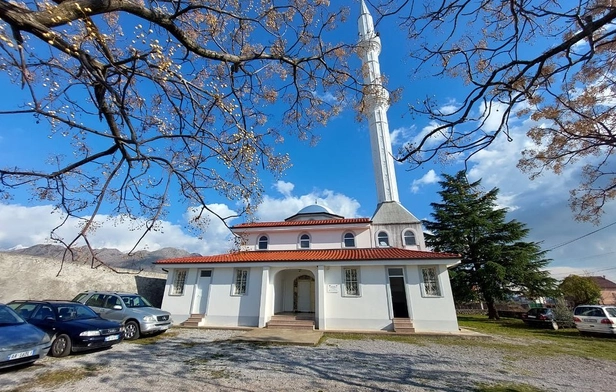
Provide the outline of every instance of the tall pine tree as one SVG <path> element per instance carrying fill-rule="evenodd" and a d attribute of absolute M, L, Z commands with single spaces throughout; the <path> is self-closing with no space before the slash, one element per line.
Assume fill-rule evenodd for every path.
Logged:
<path fill-rule="evenodd" d="M 555 288 L 555 281 L 548 272 L 542 270 L 549 262 L 538 243 L 523 241 L 529 231 L 524 224 L 515 220 L 506 221 L 506 209 L 497 207 L 496 201 L 499 190 L 495 188 L 485 193 L 480 190 L 480 180 L 470 184 L 462 170 L 454 176 L 444 175 L 445 180 L 440 182 L 442 189 L 439 193 L 442 199 L 442 203 L 431 203 L 434 210 L 432 214 L 433 221 L 423 222 L 429 232 L 426 236 L 426 243 L 436 251 L 457 253 L 461 255 L 461 263 L 450 271 L 451 282 L 455 300 L 461 302 L 482 299 L 487 303 L 489 319 L 499 319 L 495 305 L 496 301 L 506 299 L 512 294 L 521 293 L 531 298 L 550 294 Z"/>

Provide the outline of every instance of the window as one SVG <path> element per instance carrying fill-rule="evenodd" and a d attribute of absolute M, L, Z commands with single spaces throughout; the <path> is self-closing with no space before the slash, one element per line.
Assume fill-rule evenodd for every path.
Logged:
<path fill-rule="evenodd" d="M 344 277 L 343 294 L 346 296 L 359 296 L 358 270 L 355 268 L 343 268 Z"/>
<path fill-rule="evenodd" d="M 310 248 L 310 237 L 308 234 L 304 234 L 300 236 L 300 248 Z"/>
<path fill-rule="evenodd" d="M 171 288 L 171 292 L 170 295 L 183 295 L 184 293 L 184 289 L 187 272 L 187 270 L 176 270 L 175 273 L 174 280 Z"/>
<path fill-rule="evenodd" d="M 344 247 L 355 247 L 355 237 L 353 233 L 346 233 L 343 238 L 344 240 Z"/>
<path fill-rule="evenodd" d="M 212 271 L 210 270 L 201 270 L 200 273 L 200 277 L 211 277 L 211 275 Z"/>
<path fill-rule="evenodd" d="M 439 287 L 437 268 L 435 267 L 426 267 L 421 269 L 422 277 L 423 290 L 424 296 L 436 297 L 441 296 L 440 285 Z"/>
<path fill-rule="evenodd" d="M 381 247 L 388 246 L 389 246 L 389 242 L 388 235 L 386 232 L 382 231 L 380 232 L 379 232 L 377 236 L 377 240 L 378 246 L 383 246 Z"/>
<path fill-rule="evenodd" d="M 268 240 L 267 236 L 263 235 L 264 236 L 259 237 L 258 244 L 258 249 L 261 250 L 266 250 L 268 247 Z"/>
<path fill-rule="evenodd" d="M 245 295 L 247 291 L 247 283 L 248 269 L 237 269 L 235 272 L 235 278 L 233 288 L 233 295 Z"/>
<path fill-rule="evenodd" d="M 417 245 L 415 235 L 413 231 L 412 230 L 408 230 L 404 232 L 404 242 L 405 246 L 412 246 Z"/>

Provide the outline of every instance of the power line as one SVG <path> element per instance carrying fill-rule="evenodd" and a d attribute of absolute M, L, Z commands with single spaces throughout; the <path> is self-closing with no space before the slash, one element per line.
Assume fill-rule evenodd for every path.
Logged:
<path fill-rule="evenodd" d="M 586 234 L 571 240 L 564 242 L 553 247 L 547 250 L 547 252 L 551 251 L 558 248 L 568 245 L 574 242 L 589 236 L 614 225 L 616 225 L 616 221 L 603 227 Z"/>

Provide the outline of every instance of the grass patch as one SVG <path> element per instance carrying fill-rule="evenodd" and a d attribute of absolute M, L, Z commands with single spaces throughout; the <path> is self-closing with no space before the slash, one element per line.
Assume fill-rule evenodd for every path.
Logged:
<path fill-rule="evenodd" d="M 75 368 L 49 371 L 37 376 L 29 382 L 21 385 L 11 390 L 11 392 L 24 392 L 36 388 L 55 389 L 59 386 L 64 384 L 77 382 L 88 377 L 96 376 L 103 368 L 103 367 L 91 364 L 87 364 L 82 368 Z"/>
<path fill-rule="evenodd" d="M 616 361 L 615 339 L 611 337 L 582 337 L 575 328 L 554 330 L 528 327 L 519 319 L 504 318 L 500 320 L 490 320 L 484 315 L 460 315 L 458 318 L 459 326 L 468 329 L 491 336 L 489 338 L 467 337 L 448 335 L 405 335 L 383 334 L 339 333 L 325 333 L 321 344 L 332 345 L 326 340 L 330 339 L 355 340 L 370 339 L 392 341 L 418 345 L 438 344 L 443 345 L 491 349 L 498 350 L 508 357 L 519 359 L 541 356 L 550 356 L 569 355 L 584 358 L 590 358 Z"/>
<path fill-rule="evenodd" d="M 537 355 L 570 355 L 585 358 L 605 359 L 616 361 L 616 352 L 614 348 L 614 337 L 608 336 L 582 337 L 575 328 L 560 329 L 555 331 L 547 328 L 534 328 L 526 326 L 522 320 L 506 318 L 498 320 L 489 320 L 485 315 L 459 315 L 458 320 L 460 327 L 471 329 L 478 332 L 499 337 L 514 339 L 530 347 L 529 351 Z"/>
<path fill-rule="evenodd" d="M 481 385 L 476 388 L 474 392 L 545 392 L 545 390 L 534 387 L 529 385 L 523 384 L 497 384 L 495 385 Z"/>
<path fill-rule="evenodd" d="M 425 345 L 423 336 L 413 335 L 405 335 L 383 334 L 348 333 L 331 333 L 325 332 L 318 344 L 327 343 L 327 339 L 352 340 L 363 340 L 368 339 L 389 341 L 400 342 L 419 345 Z"/>
<path fill-rule="evenodd" d="M 230 378 L 233 374 L 225 369 L 219 369 L 217 370 L 209 370 L 208 372 L 210 376 L 211 379 Z"/>

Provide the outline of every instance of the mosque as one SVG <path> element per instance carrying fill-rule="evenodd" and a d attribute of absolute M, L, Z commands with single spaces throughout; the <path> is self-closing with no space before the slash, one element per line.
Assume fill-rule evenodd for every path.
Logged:
<path fill-rule="evenodd" d="M 156 262 L 168 271 L 168 275 L 162 307 L 171 313 L 175 323 L 195 326 L 281 328 L 297 326 L 325 330 L 388 331 L 403 333 L 424 332 L 457 332 L 458 328 L 448 270 L 460 262 L 459 255 L 426 251 L 421 222 L 400 204 L 397 187 L 387 116 L 389 97 L 381 82 L 379 59 L 381 44 L 368 8 L 362 0 L 359 21 L 359 53 L 364 67 L 364 81 L 371 93 L 365 97 L 365 114 L 368 118 L 378 203 L 372 218 L 346 218 L 321 205 L 309 205 L 284 221 L 243 223 L 230 228 L 234 234 L 242 236 L 244 244 L 239 251 L 225 254 L 160 260 Z"/>

